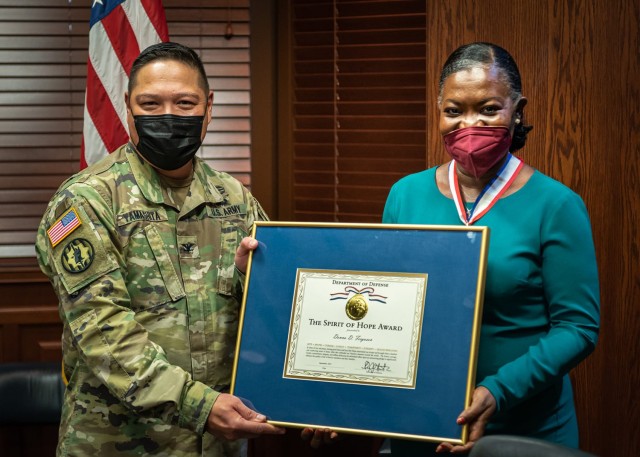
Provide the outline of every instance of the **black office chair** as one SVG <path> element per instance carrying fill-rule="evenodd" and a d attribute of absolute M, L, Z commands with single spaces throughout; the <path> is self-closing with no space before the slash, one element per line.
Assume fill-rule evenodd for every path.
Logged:
<path fill-rule="evenodd" d="M 502 435 L 490 435 L 482 438 L 475 444 L 468 457 L 597 457 L 592 454 L 545 441 L 526 437 Z"/>
<path fill-rule="evenodd" d="M 61 378 L 61 364 L 57 362 L 24 362 L 20 363 L 12 363 L 0 364 L 0 416 L 0 425 L 16 425 L 25 424 L 32 425 L 59 424 L 64 391 L 64 385 Z"/>

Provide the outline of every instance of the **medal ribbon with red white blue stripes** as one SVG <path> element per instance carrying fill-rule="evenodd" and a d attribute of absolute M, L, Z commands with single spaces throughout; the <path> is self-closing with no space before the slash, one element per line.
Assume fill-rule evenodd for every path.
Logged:
<path fill-rule="evenodd" d="M 459 187 L 457 174 L 455 170 L 456 166 L 456 162 L 452 160 L 449 166 L 449 183 L 451 192 L 461 221 L 466 225 L 471 225 L 485 215 L 510 186 L 524 166 L 524 162 L 510 153 L 507 153 L 507 159 L 497 174 L 484 188 L 476 200 L 471 210 L 467 212 L 465 206 Z"/>

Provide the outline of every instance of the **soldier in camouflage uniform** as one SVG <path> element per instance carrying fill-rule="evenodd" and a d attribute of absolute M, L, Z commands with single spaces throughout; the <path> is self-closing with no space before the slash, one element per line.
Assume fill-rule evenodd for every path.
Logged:
<path fill-rule="evenodd" d="M 50 279 L 59 298 L 60 315 L 63 322 L 63 371 L 68 380 L 61 420 L 58 456 L 134 455 L 191 456 L 238 456 L 238 438 L 283 431 L 266 423 L 265 418 L 243 405 L 237 398 L 225 393 L 230 381 L 236 339 L 242 274 L 248 251 L 258 243 L 245 237 L 255 220 L 267 219 L 256 199 L 231 176 L 213 170 L 195 156 L 211 119 L 212 98 L 200 60 L 192 50 L 170 42 L 147 48 L 135 62 L 126 99 L 131 142 L 65 182 L 51 200 L 39 228 L 36 249 L 41 268 Z M 177 131 L 178 140 L 164 141 Z"/>

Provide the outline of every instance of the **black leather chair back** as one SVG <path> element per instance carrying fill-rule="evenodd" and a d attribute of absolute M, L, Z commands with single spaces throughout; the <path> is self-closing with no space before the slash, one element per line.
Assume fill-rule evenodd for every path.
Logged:
<path fill-rule="evenodd" d="M 597 457 L 592 454 L 545 441 L 531 438 L 517 436 L 503 435 L 490 435 L 482 438 L 475 444 L 468 457 Z"/>
<path fill-rule="evenodd" d="M 57 362 L 28 362 L 26 363 L 16 363 L 0 364 L 0 424 L 5 425 L 32 424 L 57 424 L 60 420 L 62 402 L 65 387 L 61 378 L 61 364 Z"/>

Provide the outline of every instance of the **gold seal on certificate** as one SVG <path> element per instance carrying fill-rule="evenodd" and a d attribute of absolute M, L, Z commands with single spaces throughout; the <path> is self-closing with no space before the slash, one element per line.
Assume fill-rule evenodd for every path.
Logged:
<path fill-rule="evenodd" d="M 353 320 L 359 320 L 365 317 L 367 313 L 368 309 L 368 304 L 366 300 L 362 294 L 357 293 L 347 301 L 346 306 L 346 313 L 349 318 Z"/>

